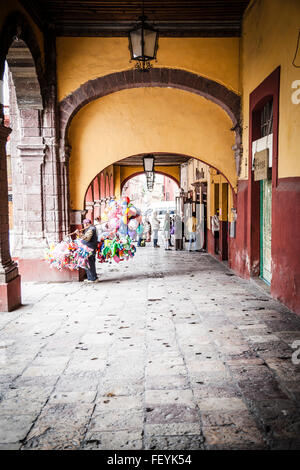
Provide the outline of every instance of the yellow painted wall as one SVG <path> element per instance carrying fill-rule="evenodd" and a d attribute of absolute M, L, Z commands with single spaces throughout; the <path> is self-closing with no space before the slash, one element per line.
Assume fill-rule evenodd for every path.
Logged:
<path fill-rule="evenodd" d="M 242 167 L 242 177 L 247 178 L 246 160 L 248 160 L 249 94 L 271 73 L 281 64 L 280 91 L 279 151 L 278 177 L 300 176 L 300 104 L 292 104 L 291 95 L 295 90 L 291 88 L 293 81 L 300 80 L 300 69 L 293 67 L 292 62 L 296 49 L 298 33 L 300 26 L 300 0 L 257 0 L 252 2 L 244 17 L 242 46 L 243 50 L 242 60 L 243 74 L 243 121 L 244 125 L 243 138 L 244 155 Z M 296 61 L 300 64 L 300 50 Z"/>
<path fill-rule="evenodd" d="M 228 116 L 219 106 L 200 96 L 179 89 L 159 88 L 138 88 L 125 90 L 106 96 L 87 105 L 76 114 L 69 129 L 69 141 L 72 148 L 70 162 L 70 192 L 72 209 L 81 209 L 85 191 L 88 185 L 95 175 L 109 165 L 129 156 L 143 153 L 160 152 L 183 154 L 197 158 L 220 169 L 236 189 L 236 173 L 233 152 L 231 148 L 234 143 L 234 135 L 231 129 L 231 122 Z"/>
<path fill-rule="evenodd" d="M 196 168 L 200 169 L 199 170 L 203 169 L 204 175 L 204 176 L 201 181 L 203 181 L 203 182 L 208 180 L 208 174 L 209 166 L 200 161 L 193 158 L 191 158 L 188 162 L 188 190 L 190 190 L 194 191 L 195 189 L 194 185 L 193 187 L 193 183 L 195 183 L 196 179 Z"/>
<path fill-rule="evenodd" d="M 120 177 L 121 185 L 126 179 L 135 174 L 144 170 L 142 166 L 121 166 L 120 169 Z M 154 167 L 154 170 L 158 172 L 162 172 L 167 174 L 176 178 L 179 183 L 180 179 L 180 167 L 178 166 L 160 166 L 158 167 Z"/>
<path fill-rule="evenodd" d="M 57 40 L 57 67 L 58 89 L 58 99 L 61 100 L 87 81 L 112 73 L 133 68 L 135 64 L 129 62 L 130 56 L 127 37 L 120 38 L 60 37 Z M 236 92 L 240 92 L 239 59 L 240 38 L 159 38 L 159 47 L 155 67 L 166 67 L 183 69 L 212 79 L 222 84 Z"/>
<path fill-rule="evenodd" d="M 3 26 L 8 15 L 16 11 L 20 11 L 28 20 L 36 37 L 37 42 L 40 48 L 42 61 L 42 65 L 44 66 L 44 40 L 42 32 L 19 2 L 16 0 L 0 0 L 0 31 Z"/>
<path fill-rule="evenodd" d="M 214 216 L 217 208 L 219 211 L 219 219 L 223 221 L 231 220 L 231 210 L 233 202 L 232 189 L 223 175 L 217 173 L 216 169 L 210 168 L 209 171 L 209 177 L 208 184 L 209 194 L 208 201 L 210 201 L 210 206 L 208 211 L 209 217 L 208 222 L 208 226 L 210 229 L 210 217 Z M 218 207 L 216 207 L 215 198 L 215 190 L 214 185 L 219 184 L 219 202 Z"/>

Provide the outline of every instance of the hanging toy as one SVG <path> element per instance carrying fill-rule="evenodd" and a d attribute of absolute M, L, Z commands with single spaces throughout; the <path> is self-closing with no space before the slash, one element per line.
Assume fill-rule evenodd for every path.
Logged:
<path fill-rule="evenodd" d="M 48 250 L 46 250 L 44 257 L 45 261 L 49 263 L 51 268 L 55 267 L 57 269 L 61 271 L 64 268 L 68 269 L 72 271 L 80 268 L 84 268 L 89 267 L 88 258 L 93 253 L 93 249 L 88 247 L 82 243 L 81 239 L 71 240 L 66 241 L 66 240 L 59 243 L 57 245 L 51 244 Z"/>
<path fill-rule="evenodd" d="M 132 242 L 131 238 L 127 235 L 124 237 L 116 236 L 111 240 L 105 240 L 101 243 L 99 243 L 97 253 L 97 258 L 101 263 L 106 262 L 113 260 L 118 263 L 124 260 L 127 260 L 135 255 L 136 249 Z"/>

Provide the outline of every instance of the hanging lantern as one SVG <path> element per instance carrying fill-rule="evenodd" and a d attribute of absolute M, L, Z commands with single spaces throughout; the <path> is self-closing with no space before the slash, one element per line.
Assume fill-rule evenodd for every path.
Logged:
<path fill-rule="evenodd" d="M 154 162 L 155 160 L 154 155 L 148 155 L 143 157 L 143 162 L 144 172 L 145 170 L 146 174 L 148 173 L 153 173 L 154 171 Z"/>
<path fill-rule="evenodd" d="M 144 14 L 144 7 L 143 9 L 143 13 L 134 29 L 129 32 L 129 47 L 131 55 L 131 60 L 137 61 L 135 68 L 141 71 L 149 71 L 152 67 L 151 61 L 156 59 L 156 55 L 158 47 L 158 32 L 151 26 L 146 22 L 147 17 Z"/>

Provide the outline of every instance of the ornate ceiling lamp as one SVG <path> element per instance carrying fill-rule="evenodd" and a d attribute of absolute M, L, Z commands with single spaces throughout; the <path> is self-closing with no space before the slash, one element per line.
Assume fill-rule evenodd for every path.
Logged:
<path fill-rule="evenodd" d="M 154 155 L 150 154 L 148 155 L 143 157 L 143 163 L 144 171 L 146 174 L 147 189 L 151 191 L 152 191 L 154 183 L 154 163 L 155 159 Z"/>
<path fill-rule="evenodd" d="M 131 60 L 137 61 L 136 62 L 135 68 L 140 71 L 149 71 L 152 67 L 151 61 L 156 59 L 156 55 L 158 47 L 158 32 L 151 26 L 146 22 L 147 18 L 144 14 L 144 0 L 142 6 L 142 14 L 139 18 L 139 22 L 137 24 L 134 29 L 129 32 L 129 47 L 131 55 Z"/>

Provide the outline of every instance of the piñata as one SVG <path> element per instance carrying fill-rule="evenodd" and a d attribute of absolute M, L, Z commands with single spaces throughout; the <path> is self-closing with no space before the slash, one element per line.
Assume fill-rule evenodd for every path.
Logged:
<path fill-rule="evenodd" d="M 123 260 L 127 260 L 134 256 L 136 249 L 131 239 L 128 235 L 121 238 L 117 235 L 112 239 L 105 239 L 98 244 L 97 257 L 98 261 L 102 263 L 107 262 L 113 260 L 118 263 Z"/>

